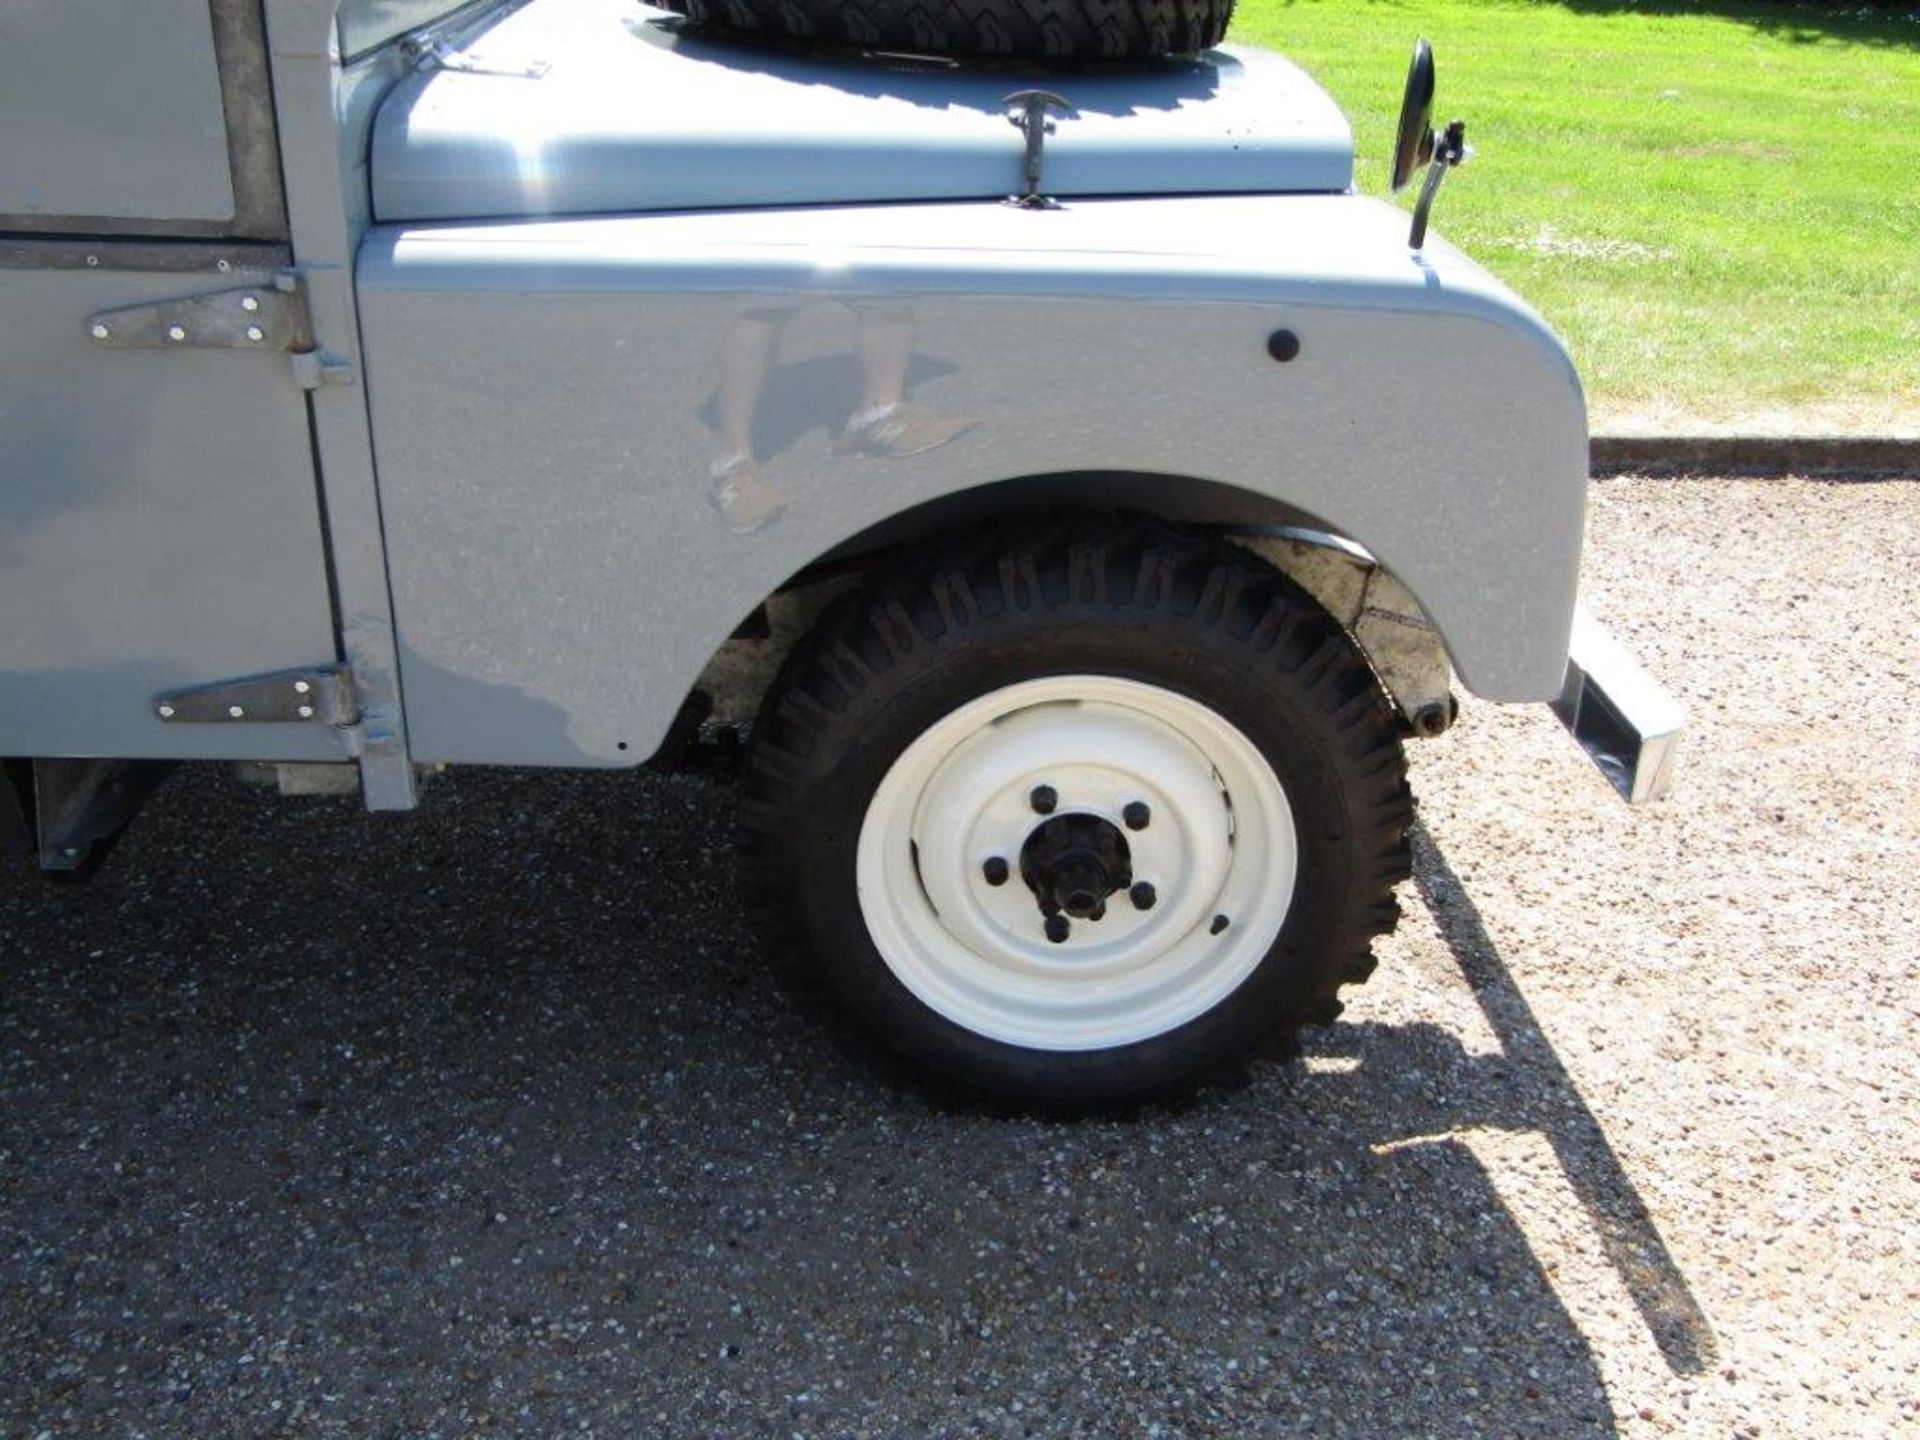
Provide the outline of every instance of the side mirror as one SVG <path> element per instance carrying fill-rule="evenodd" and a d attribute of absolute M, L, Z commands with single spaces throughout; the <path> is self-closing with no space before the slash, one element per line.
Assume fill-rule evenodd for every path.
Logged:
<path fill-rule="evenodd" d="M 1415 208 L 1408 246 L 1417 252 L 1424 246 L 1432 204 L 1448 171 L 1466 161 L 1465 122 L 1454 119 L 1437 139 L 1431 122 L 1435 89 L 1435 68 L 1430 44 L 1423 38 L 1417 41 L 1408 72 L 1393 161 L 1391 184 L 1395 193 L 1404 188 L 1423 165 L 1427 171 Z"/>
<path fill-rule="evenodd" d="M 1435 88 L 1435 68 L 1430 44 L 1423 38 L 1416 42 L 1407 76 L 1392 165 L 1391 189 L 1397 193 L 1410 182 L 1416 171 L 1431 160 L 1436 142 L 1431 120 Z"/>

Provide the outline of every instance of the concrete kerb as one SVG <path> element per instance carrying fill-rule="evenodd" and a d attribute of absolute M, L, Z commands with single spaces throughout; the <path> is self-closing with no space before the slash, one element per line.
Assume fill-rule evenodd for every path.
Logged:
<path fill-rule="evenodd" d="M 1590 443 L 1590 470 L 1595 477 L 1628 473 L 1657 476 L 1701 475 L 1751 477 L 1810 476 L 1920 479 L 1920 438 L 1825 436 L 1595 436 Z"/>

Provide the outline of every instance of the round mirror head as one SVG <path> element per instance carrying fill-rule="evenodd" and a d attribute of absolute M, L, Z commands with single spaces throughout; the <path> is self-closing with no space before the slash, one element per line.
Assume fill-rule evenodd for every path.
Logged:
<path fill-rule="evenodd" d="M 1431 48 L 1424 38 L 1416 42 L 1408 73 L 1392 167 L 1391 188 L 1397 192 L 1405 186 L 1419 169 L 1430 161 L 1434 152 L 1435 138 L 1431 123 L 1435 84 L 1435 69 Z"/>

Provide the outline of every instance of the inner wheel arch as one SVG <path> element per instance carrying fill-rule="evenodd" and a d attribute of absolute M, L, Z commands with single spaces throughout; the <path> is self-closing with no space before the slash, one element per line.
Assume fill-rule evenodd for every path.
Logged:
<path fill-rule="evenodd" d="M 704 702 L 700 717 L 744 728 L 758 712 L 781 666 L 837 599 L 913 566 L 919 556 L 963 550 L 981 534 L 1035 535 L 1091 525 L 1160 529 L 1237 545 L 1308 590 L 1341 626 L 1355 636 L 1409 720 L 1432 700 L 1450 698 L 1451 652 L 1425 603 L 1367 542 L 1330 519 L 1263 493 L 1186 474 L 1143 471 L 1092 471 L 1028 475 L 986 483 L 909 505 L 842 539 L 786 578 L 743 616 L 727 619 L 734 636 L 716 643 L 688 697 Z M 1365 584 L 1371 569 L 1394 588 L 1392 611 L 1374 629 L 1393 638 L 1393 656 L 1418 662 L 1411 677 L 1373 649 L 1364 616 L 1383 607 Z"/>

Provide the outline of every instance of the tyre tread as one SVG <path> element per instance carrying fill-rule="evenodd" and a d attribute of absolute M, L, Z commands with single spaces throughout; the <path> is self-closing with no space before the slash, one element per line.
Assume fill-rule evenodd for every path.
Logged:
<path fill-rule="evenodd" d="M 776 954 L 802 949 L 792 866 L 786 863 L 793 814 L 823 777 L 816 756 L 828 731 L 845 716 L 860 691 L 912 657 L 1009 612 L 1068 607 L 1120 613 L 1143 625 L 1165 618 L 1214 632 L 1255 663 L 1281 671 L 1310 696 L 1337 735 L 1349 793 L 1350 869 L 1345 905 L 1322 931 L 1310 960 L 1299 967 L 1275 1022 L 1283 1029 L 1337 1018 L 1342 986 L 1363 983 L 1375 969 L 1372 941 L 1394 930 L 1401 912 L 1393 890 L 1412 873 L 1409 837 L 1413 805 L 1395 714 L 1356 644 L 1303 590 L 1257 557 L 1206 534 L 1082 515 L 1035 532 L 988 532 L 972 543 L 954 543 L 887 569 L 834 603 L 789 655 L 754 727 L 743 776 L 743 859 L 754 909 Z"/>
<path fill-rule="evenodd" d="M 1138 59 L 1210 49 L 1224 39 L 1233 11 L 1232 0 L 946 0 L 946 4 L 917 0 L 670 0 L 670 6 L 699 27 L 848 47 L 953 56 L 1067 62 Z"/>

